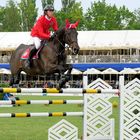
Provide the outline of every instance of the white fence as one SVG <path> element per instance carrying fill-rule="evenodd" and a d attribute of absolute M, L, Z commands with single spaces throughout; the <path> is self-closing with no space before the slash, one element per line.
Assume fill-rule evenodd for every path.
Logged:
<path fill-rule="evenodd" d="M 71 91 L 73 96 L 74 93 L 79 96 L 79 91 L 83 97 L 83 102 L 81 100 L 80 103 L 84 102 L 84 107 L 83 112 L 57 112 L 47 113 L 49 112 L 41 113 L 0 113 L 0 117 L 31 117 L 42 116 L 46 117 L 61 116 L 83 116 L 83 140 L 115 140 L 115 120 L 109 117 L 112 115 L 112 104 L 109 100 L 113 97 L 119 98 L 120 102 L 120 112 L 118 116 L 120 124 L 119 131 L 120 136 L 119 137 L 120 140 L 139 140 L 140 136 L 140 80 L 136 78 L 127 84 L 124 84 L 124 77 L 120 75 L 119 88 L 119 92 L 100 79 L 96 80 L 87 86 L 87 77 L 85 77 L 83 82 L 84 86 L 84 89 L 62 89 L 61 92 L 55 89 L 39 89 L 35 92 L 47 93 L 52 92 L 52 93 L 56 92 L 61 95 L 69 95 Z M 48 130 L 48 140 L 78 140 L 78 128 L 69 122 L 63 119 Z M 6 88 L 0 88 L 0 92 L 22 92 L 22 89 L 18 88 L 19 89 L 13 88 L 14 89 Z M 18 101 L 17 103 L 32 104 L 31 101 Z M 67 101 L 59 100 L 61 101 L 54 101 L 55 103 L 66 104 Z M 32 89 L 24 89 L 25 94 Z M 48 104 L 53 102 L 53 101 L 47 101 Z M 17 104 L 13 102 L 9 103 L 7 104 Z M 92 88 L 94 89 L 87 89 Z M 19 94 L 21 93 L 16 93 Z"/>
<path fill-rule="evenodd" d="M 115 126 L 114 119 L 110 119 L 110 115 L 112 114 L 112 105 L 109 100 L 115 95 L 111 94 L 94 94 L 90 95 L 85 93 L 84 98 L 84 111 L 83 132 L 83 140 L 115 140 Z M 118 117 L 119 117 L 120 123 L 119 133 L 120 135 L 119 139 L 122 140 L 139 140 L 140 136 L 140 85 L 140 81 L 139 79 L 135 79 L 124 86 L 124 82 L 124 78 L 125 77 L 121 76 L 120 85 L 120 97 L 119 95 L 120 103 L 120 113 Z M 59 122 L 50 128 L 49 131 L 48 139 L 51 140 L 65 140 L 77 140 L 78 128 L 76 128 L 73 124 L 69 124 L 69 122 L 63 120 Z M 89 85 L 92 87 L 101 88 L 105 88 L 107 89 L 112 88 L 106 84 L 101 86 L 104 82 L 100 81 L 93 81 L 95 82 Z M 61 131 L 65 132 L 65 135 L 61 136 Z M 69 125 L 69 130 L 68 132 L 66 126 L 68 127 Z"/>

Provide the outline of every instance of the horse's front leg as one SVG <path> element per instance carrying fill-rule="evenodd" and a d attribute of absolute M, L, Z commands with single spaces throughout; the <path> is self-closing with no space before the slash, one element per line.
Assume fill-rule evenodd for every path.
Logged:
<path fill-rule="evenodd" d="M 71 70 L 72 72 L 73 66 L 70 64 L 66 64 L 64 65 L 65 71 L 67 71 L 66 75 L 71 75 Z"/>
<path fill-rule="evenodd" d="M 62 88 L 66 83 L 67 82 L 69 81 L 71 77 L 72 65 L 67 64 L 65 65 L 64 66 L 65 71 L 61 72 L 60 71 L 61 77 L 59 83 L 59 88 Z M 64 72 L 67 71 L 67 72 L 65 75 Z"/>
<path fill-rule="evenodd" d="M 66 82 L 70 80 L 70 78 L 72 67 L 71 65 L 58 65 L 54 64 L 54 65 L 51 64 L 49 69 L 45 69 L 47 70 L 46 73 L 46 74 L 49 73 L 54 73 L 52 74 L 57 73 L 59 73 L 60 77 L 60 79 L 57 86 L 58 89 L 62 88 L 65 84 Z M 67 71 L 67 72 L 65 75 L 64 73 Z"/>

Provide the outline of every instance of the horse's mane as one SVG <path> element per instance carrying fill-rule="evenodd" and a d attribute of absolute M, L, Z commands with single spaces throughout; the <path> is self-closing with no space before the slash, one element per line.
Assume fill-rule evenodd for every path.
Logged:
<path fill-rule="evenodd" d="M 65 28 L 66 27 L 61 27 L 63 28 L 59 28 L 55 33 L 54 31 L 54 37 L 48 41 L 50 41 L 53 42 L 57 40 L 58 41 L 59 39 L 59 42 L 62 41 L 62 38 L 64 34 Z M 56 40 L 56 38 L 57 38 L 57 39 Z"/>
<path fill-rule="evenodd" d="M 65 27 L 62 27 L 58 29 L 58 30 L 54 33 L 58 35 L 62 33 L 65 29 Z"/>
<path fill-rule="evenodd" d="M 63 39 L 64 31 L 65 31 L 65 27 L 61 27 L 63 28 L 59 28 L 55 33 L 54 31 L 54 37 L 49 39 L 49 40 L 44 40 L 43 44 L 47 44 L 49 44 L 47 42 L 49 41 L 49 43 L 53 44 L 49 46 L 52 48 L 56 50 L 55 51 L 57 50 L 59 54 L 60 51 L 61 53 L 63 49 L 64 51 L 65 45 L 62 43 L 64 43 L 62 39 Z M 45 47 L 49 47 L 44 45 L 43 45 L 43 49 Z"/>

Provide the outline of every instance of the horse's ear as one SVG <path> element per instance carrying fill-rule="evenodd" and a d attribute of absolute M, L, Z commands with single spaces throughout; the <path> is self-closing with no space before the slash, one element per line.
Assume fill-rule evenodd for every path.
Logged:
<path fill-rule="evenodd" d="M 70 24 L 69 20 L 67 19 L 65 20 L 66 28 L 69 28 Z"/>
<path fill-rule="evenodd" d="M 80 21 L 79 19 L 77 22 L 76 20 L 75 26 L 77 27 Z"/>

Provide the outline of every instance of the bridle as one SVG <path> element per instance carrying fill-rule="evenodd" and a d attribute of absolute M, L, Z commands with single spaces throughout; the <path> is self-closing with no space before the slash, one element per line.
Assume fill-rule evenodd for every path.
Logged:
<path fill-rule="evenodd" d="M 65 51 L 65 47 L 62 42 L 59 40 L 59 38 L 57 37 L 57 34 L 55 35 L 55 38 L 62 45 L 63 49 L 60 52 L 56 52 L 58 57 L 59 56 L 62 55 L 63 52 Z M 71 43 L 69 43 L 70 45 L 69 44 L 67 48 L 70 48 L 70 45 L 74 44 L 74 43 L 77 44 L 77 42 L 74 40 L 74 41 L 71 41 Z M 66 30 L 66 29 L 65 29 Z M 66 33 L 65 34 L 66 34 Z M 66 35 L 65 36 L 66 36 Z"/>
<path fill-rule="evenodd" d="M 57 56 L 63 55 L 61 54 L 65 51 L 65 47 L 62 42 L 58 39 L 57 35 L 56 34 L 55 38 L 63 47 L 63 48 L 60 52 L 56 52 L 57 54 Z M 68 46 L 68 48 L 69 48 L 69 47 Z"/>

